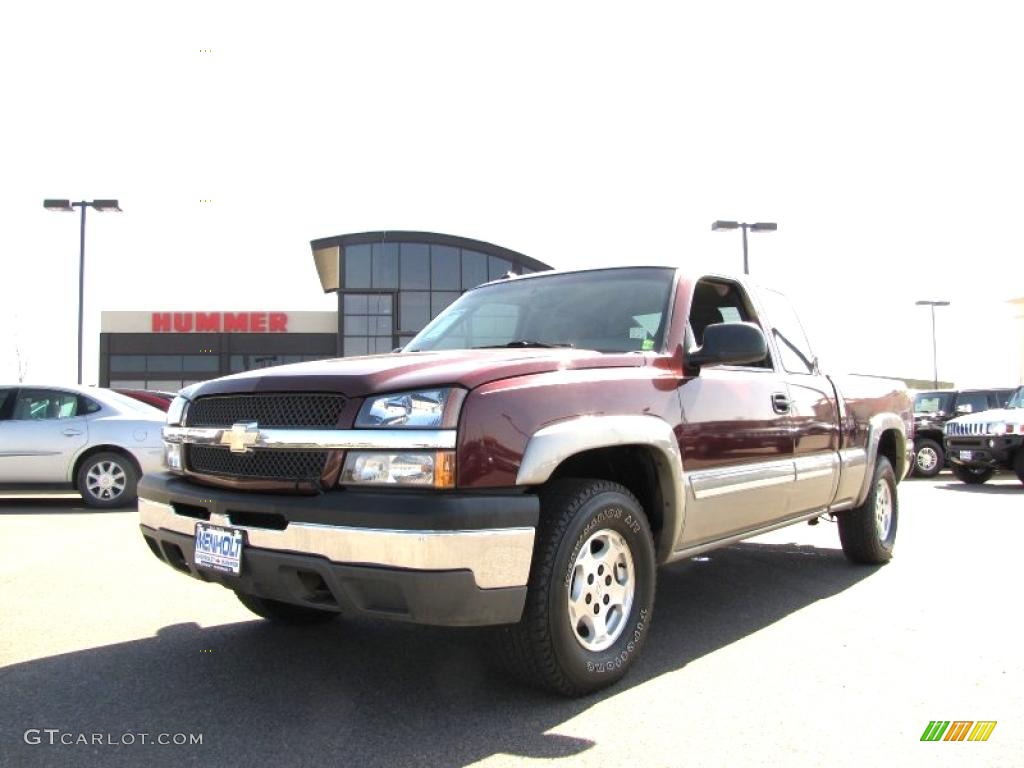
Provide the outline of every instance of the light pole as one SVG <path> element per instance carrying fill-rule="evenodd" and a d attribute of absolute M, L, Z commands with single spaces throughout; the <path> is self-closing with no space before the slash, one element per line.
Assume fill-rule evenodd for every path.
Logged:
<path fill-rule="evenodd" d="M 772 231 L 777 231 L 777 223 L 766 222 L 762 222 L 750 224 L 733 221 L 718 220 L 712 223 L 712 231 L 742 229 L 743 258 L 744 274 L 749 274 L 747 234 L 748 230 L 753 232 Z"/>
<path fill-rule="evenodd" d="M 933 349 L 933 387 L 938 390 L 937 367 L 936 329 L 935 322 L 935 307 L 949 306 L 951 302 L 947 301 L 920 300 L 915 302 L 917 306 L 929 306 L 931 314 L 932 335 Z"/>
<path fill-rule="evenodd" d="M 67 199 L 45 199 L 43 205 L 47 210 L 61 212 L 72 212 L 76 208 L 80 208 L 81 212 L 80 229 L 79 299 L 78 306 L 78 347 L 77 382 L 80 386 L 82 381 L 83 357 L 82 353 L 83 345 L 83 314 L 84 280 L 85 226 L 85 220 L 86 208 L 91 207 L 100 212 L 121 212 L 117 199 L 109 199 L 73 202 Z"/>

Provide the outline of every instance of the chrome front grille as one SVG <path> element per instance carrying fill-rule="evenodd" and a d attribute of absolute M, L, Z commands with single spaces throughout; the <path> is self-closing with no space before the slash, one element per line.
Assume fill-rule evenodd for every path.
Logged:
<path fill-rule="evenodd" d="M 946 435 L 951 436 L 959 436 L 984 435 L 988 433 L 987 429 L 988 425 L 983 423 L 960 423 L 950 422 L 946 424 Z"/>
<path fill-rule="evenodd" d="M 256 422 L 260 428 L 281 428 L 334 429 L 338 427 L 340 418 L 347 400 L 344 396 L 330 394 L 282 393 L 215 395 L 197 398 L 189 407 L 186 416 L 186 425 L 190 427 L 230 427 L 234 424 Z"/>

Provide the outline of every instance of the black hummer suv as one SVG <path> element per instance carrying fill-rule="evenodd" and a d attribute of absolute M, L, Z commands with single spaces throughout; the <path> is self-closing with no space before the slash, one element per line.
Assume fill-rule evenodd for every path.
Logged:
<path fill-rule="evenodd" d="M 1004 407 L 1014 390 L 1010 388 L 994 389 L 942 390 L 919 392 L 914 397 L 915 440 L 914 474 L 921 477 L 932 477 L 938 474 L 946 464 L 943 435 L 945 423 L 958 416 Z"/>

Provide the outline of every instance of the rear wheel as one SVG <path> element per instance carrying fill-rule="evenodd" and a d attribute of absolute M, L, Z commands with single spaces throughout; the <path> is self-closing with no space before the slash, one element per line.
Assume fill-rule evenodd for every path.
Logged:
<path fill-rule="evenodd" d="M 243 593 L 236 592 L 236 597 L 244 606 L 257 615 L 265 619 L 284 624 L 307 624 L 327 622 L 337 617 L 337 612 L 311 608 Z"/>
<path fill-rule="evenodd" d="M 944 465 L 945 455 L 942 447 L 935 441 L 928 439 L 922 439 L 915 444 L 915 456 L 914 473 L 921 477 L 933 477 L 939 474 Z"/>
<path fill-rule="evenodd" d="M 994 475 L 995 470 L 990 467 L 975 468 L 962 465 L 954 465 L 952 469 L 953 474 L 962 482 L 973 485 L 982 484 L 988 481 Z"/>
<path fill-rule="evenodd" d="M 136 489 L 139 473 L 132 461 L 123 455 L 111 452 L 103 452 L 87 457 L 78 470 L 76 481 L 77 489 L 87 505 L 99 508 L 111 508 L 133 503 L 136 498 Z"/>
<path fill-rule="evenodd" d="M 897 530 L 898 508 L 895 474 L 887 457 L 878 456 L 869 494 L 861 506 L 839 514 L 838 524 L 843 553 L 853 562 L 868 564 L 882 564 L 891 560 Z"/>
<path fill-rule="evenodd" d="M 647 637 L 652 614 L 655 580 L 655 558 L 652 534 L 641 505 L 625 487 L 612 482 L 596 480 L 558 480 L 542 493 L 542 510 L 523 615 L 519 624 L 499 629 L 500 648 L 507 666 L 516 676 L 539 688 L 576 697 L 609 686 L 622 678 L 633 663 Z"/>

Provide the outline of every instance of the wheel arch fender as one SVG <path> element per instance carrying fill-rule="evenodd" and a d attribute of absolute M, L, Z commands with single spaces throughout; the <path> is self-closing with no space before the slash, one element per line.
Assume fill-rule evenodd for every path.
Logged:
<path fill-rule="evenodd" d="M 896 413 L 881 413 L 870 417 L 866 449 L 867 465 L 860 491 L 855 502 L 855 507 L 863 504 L 869 493 L 879 454 L 887 456 L 892 464 L 898 482 L 905 478 L 911 467 L 909 451 L 913 445 L 908 441 L 903 420 Z"/>
<path fill-rule="evenodd" d="M 640 447 L 648 449 L 653 460 L 660 493 L 662 524 L 655 541 L 657 562 L 666 562 L 681 534 L 685 517 L 685 494 L 681 453 L 671 424 L 655 415 L 593 415 L 574 417 L 547 425 L 532 435 L 526 446 L 515 483 L 522 486 L 540 486 L 547 482 L 565 462 L 583 453 L 600 449 L 630 447 Z"/>

